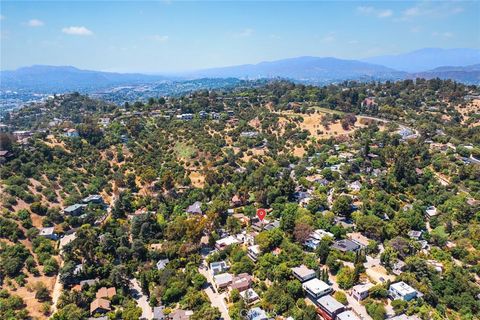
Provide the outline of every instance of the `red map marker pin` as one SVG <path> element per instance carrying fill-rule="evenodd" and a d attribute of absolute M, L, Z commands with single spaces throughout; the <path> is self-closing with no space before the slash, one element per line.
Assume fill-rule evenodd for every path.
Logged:
<path fill-rule="evenodd" d="M 257 209 L 257 217 L 262 221 L 263 221 L 266 215 L 266 213 L 265 209 Z"/>

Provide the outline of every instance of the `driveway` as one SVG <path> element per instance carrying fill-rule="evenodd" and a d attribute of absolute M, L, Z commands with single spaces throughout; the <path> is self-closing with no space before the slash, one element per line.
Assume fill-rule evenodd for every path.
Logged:
<path fill-rule="evenodd" d="M 132 296 L 135 300 L 136 301 L 138 306 L 142 309 L 142 313 L 141 318 L 144 319 L 149 319 L 147 320 L 153 319 L 153 311 L 149 304 L 149 303 L 148 299 L 146 295 L 144 295 L 138 282 L 137 279 L 130 279 L 131 288 L 131 292 Z"/>
<path fill-rule="evenodd" d="M 363 306 L 356 300 L 347 292 L 344 291 L 346 296 L 347 297 L 348 305 L 352 310 L 360 319 L 365 320 L 372 320 L 372 319 L 368 314 L 366 311 L 365 307 Z M 343 291 L 339 288 L 335 278 L 334 276 L 330 275 L 329 280 L 334 291 Z"/>
<path fill-rule="evenodd" d="M 199 273 L 205 276 L 207 280 L 206 288 L 203 290 L 207 295 L 210 300 L 213 307 L 217 307 L 220 311 L 224 320 L 229 320 L 231 319 L 229 315 L 227 307 L 225 303 L 226 292 L 221 293 L 217 293 L 213 288 L 213 280 L 210 272 L 209 272 L 205 261 L 202 261 L 202 263 L 198 269 Z"/>

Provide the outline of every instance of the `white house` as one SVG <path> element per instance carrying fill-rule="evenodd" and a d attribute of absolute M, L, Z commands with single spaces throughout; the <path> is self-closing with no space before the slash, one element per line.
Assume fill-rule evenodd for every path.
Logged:
<path fill-rule="evenodd" d="M 371 283 L 367 283 L 365 284 L 360 284 L 353 287 L 351 293 L 352 297 L 358 301 L 361 301 L 367 298 L 369 294 L 369 289 L 373 287 L 373 284 Z"/>
<path fill-rule="evenodd" d="M 427 208 L 425 212 L 428 218 L 430 218 L 437 215 L 437 210 L 435 206 L 431 206 L 427 207 Z"/>
<path fill-rule="evenodd" d="M 389 297 L 393 300 L 401 299 L 402 300 L 409 301 L 415 299 L 419 296 L 419 292 L 404 282 L 402 281 L 390 285 L 389 292 Z"/>
<path fill-rule="evenodd" d="M 352 191 L 359 192 L 362 186 L 362 185 L 358 180 L 356 181 L 355 181 L 350 184 L 349 185 L 349 189 Z"/>
<path fill-rule="evenodd" d="M 317 299 L 332 292 L 333 291 L 331 287 L 326 283 L 322 281 L 317 278 L 314 278 L 302 284 L 302 288 L 306 291 L 309 296 L 314 299 Z"/>
<path fill-rule="evenodd" d="M 226 272 L 229 268 L 226 262 L 224 261 L 216 261 L 218 262 L 214 262 L 210 263 L 210 269 L 213 276 Z"/>
<path fill-rule="evenodd" d="M 251 245 L 253 246 L 249 246 L 247 252 L 248 255 L 252 260 L 257 261 L 258 258 L 261 253 L 261 251 L 259 245 Z"/>
<path fill-rule="evenodd" d="M 54 231 L 54 227 L 45 227 L 40 229 L 39 236 L 41 236 L 49 239 L 56 240 L 57 238 L 57 236 Z"/>
<path fill-rule="evenodd" d="M 291 268 L 294 276 L 300 281 L 303 282 L 307 281 L 316 277 L 316 274 L 314 270 L 308 268 L 304 265 L 301 265 L 298 267 Z"/>

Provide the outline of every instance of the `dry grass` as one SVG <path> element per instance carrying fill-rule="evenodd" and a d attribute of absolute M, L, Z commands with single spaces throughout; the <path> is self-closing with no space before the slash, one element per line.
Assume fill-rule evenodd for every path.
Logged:
<path fill-rule="evenodd" d="M 197 171 L 192 171 L 191 173 L 190 171 L 189 177 L 191 181 L 193 186 L 197 188 L 203 188 L 203 187 L 205 183 L 205 176 Z"/>
<path fill-rule="evenodd" d="M 35 297 L 35 288 L 37 283 L 42 282 L 46 286 L 50 293 L 52 293 L 55 282 L 56 276 L 51 277 L 43 276 L 35 277 L 30 274 L 26 280 L 27 284 L 23 287 L 19 287 L 13 289 L 5 285 L 3 287 L 13 294 L 20 296 L 24 301 L 26 305 L 26 308 L 33 320 L 34 319 L 46 319 L 49 318 L 42 313 L 42 303 L 38 301 Z"/>
<path fill-rule="evenodd" d="M 469 114 L 476 114 L 480 113 L 480 99 L 475 99 L 471 101 L 465 106 L 458 105 L 454 107 L 463 117 L 463 119 L 462 123 L 464 123 L 469 120 Z M 480 121 L 478 121 L 471 124 L 469 125 L 472 127 L 476 126 L 480 126 Z"/>

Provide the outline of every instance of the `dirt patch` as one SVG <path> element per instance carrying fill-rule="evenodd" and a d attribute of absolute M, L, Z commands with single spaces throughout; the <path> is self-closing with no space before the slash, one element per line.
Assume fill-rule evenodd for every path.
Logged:
<path fill-rule="evenodd" d="M 51 295 L 55 281 L 55 277 L 48 277 L 44 276 L 36 277 L 29 275 L 27 279 L 26 278 L 27 284 L 23 287 L 19 287 L 13 289 L 5 285 L 3 287 L 11 293 L 22 297 L 26 305 L 26 308 L 30 316 L 34 319 L 45 319 L 49 318 L 42 313 L 42 304 L 44 303 L 38 301 L 35 297 L 35 292 L 34 288 L 38 282 L 42 282 L 47 288 Z"/>
<path fill-rule="evenodd" d="M 358 121 L 357 121 L 354 126 L 348 129 L 344 129 L 341 124 L 338 120 L 325 126 L 321 123 L 324 116 L 326 112 L 321 111 L 311 114 L 303 114 L 295 113 L 288 111 L 286 112 L 279 113 L 284 116 L 279 119 L 286 119 L 284 120 L 280 120 L 279 123 L 292 122 L 294 117 L 299 117 L 303 118 L 303 121 L 298 123 L 300 128 L 308 131 L 314 137 L 320 139 L 327 139 L 333 137 L 344 135 L 350 135 L 358 128 L 366 127 Z M 358 116 L 357 119 L 361 119 Z"/>
<path fill-rule="evenodd" d="M 192 171 L 191 173 L 190 171 L 189 177 L 191 181 L 193 186 L 197 188 L 203 188 L 203 187 L 205 183 L 205 176 L 197 171 Z"/>
<path fill-rule="evenodd" d="M 293 151 L 294 156 L 302 158 L 304 156 L 306 152 L 304 148 L 302 147 L 295 147 Z"/>

